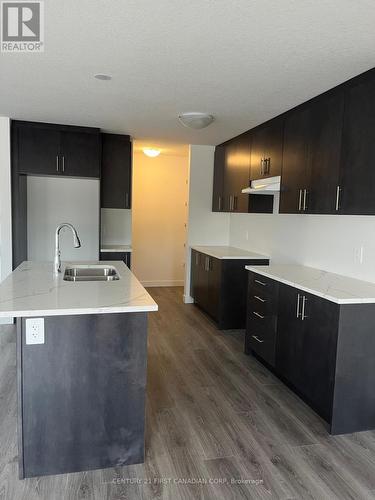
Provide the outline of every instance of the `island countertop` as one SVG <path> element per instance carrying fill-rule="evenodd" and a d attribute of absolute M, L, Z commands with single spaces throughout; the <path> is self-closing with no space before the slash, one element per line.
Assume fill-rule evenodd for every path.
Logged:
<path fill-rule="evenodd" d="M 101 314 L 158 311 L 158 306 L 127 266 L 121 261 L 84 262 L 70 263 L 66 262 L 62 263 L 62 271 L 58 276 L 54 275 L 52 262 L 39 262 L 25 261 L 7 278 L 0 285 L 0 317 L 24 317 L 70 315 Z M 63 280 L 66 266 L 75 265 L 100 265 L 107 264 L 115 267 L 120 277 L 118 281 L 93 281 L 71 282 Z"/>

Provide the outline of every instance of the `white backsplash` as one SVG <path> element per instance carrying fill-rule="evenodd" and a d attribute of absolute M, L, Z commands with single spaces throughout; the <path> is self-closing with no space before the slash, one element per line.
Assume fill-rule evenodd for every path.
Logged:
<path fill-rule="evenodd" d="M 270 255 L 273 263 L 296 263 L 321 269 L 364 280 L 375 282 L 375 217 L 369 216 L 288 215 L 278 214 L 230 214 L 230 245 L 260 253 Z"/>

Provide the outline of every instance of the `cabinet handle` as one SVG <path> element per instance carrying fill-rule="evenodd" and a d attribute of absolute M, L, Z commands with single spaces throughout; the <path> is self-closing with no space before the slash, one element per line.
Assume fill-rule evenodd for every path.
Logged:
<path fill-rule="evenodd" d="M 306 302 L 307 300 L 305 296 L 303 296 L 302 305 L 301 319 L 302 321 L 306 319 L 307 318 L 309 317 L 306 315 L 305 314 L 305 308 Z"/>
<path fill-rule="evenodd" d="M 340 196 L 341 190 L 340 186 L 337 186 L 336 193 L 336 199 L 335 210 L 338 211 L 340 207 Z"/>
<path fill-rule="evenodd" d="M 260 163 L 260 175 L 263 175 L 264 167 L 264 160 L 265 159 L 261 158 Z"/>
<path fill-rule="evenodd" d="M 296 316 L 298 320 L 300 313 L 300 311 L 299 313 L 300 307 L 300 301 L 301 297 L 299 293 L 297 296 L 297 301 Z"/>
<path fill-rule="evenodd" d="M 211 257 L 207 256 L 205 258 L 205 271 L 207 271 L 207 273 L 210 269 L 210 258 Z"/>
<path fill-rule="evenodd" d="M 263 303 L 267 302 L 265 301 L 267 300 L 260 298 L 262 297 L 256 296 L 254 296 L 255 299 Z"/>
<path fill-rule="evenodd" d="M 230 211 L 234 211 L 234 198 L 235 198 L 232 194 L 230 197 Z"/>
<path fill-rule="evenodd" d="M 301 211 L 302 203 L 302 189 L 299 189 L 299 195 L 298 210 Z"/>
<path fill-rule="evenodd" d="M 303 198 L 303 210 L 306 211 L 307 207 L 307 196 L 308 192 L 307 189 L 304 189 L 303 192 L 304 193 Z"/>
<path fill-rule="evenodd" d="M 56 159 L 56 171 L 59 172 L 59 157 L 57 154 Z"/>
<path fill-rule="evenodd" d="M 268 284 L 259 280 L 255 279 L 254 282 L 259 284 L 263 286 L 265 286 Z"/>
<path fill-rule="evenodd" d="M 222 209 L 222 197 L 220 194 L 218 197 L 218 210 L 221 211 Z"/>
<path fill-rule="evenodd" d="M 267 175 L 271 174 L 270 173 L 271 167 L 271 158 L 269 157 L 267 161 Z"/>
<path fill-rule="evenodd" d="M 259 313 L 255 311 L 253 311 L 253 314 L 260 318 L 260 319 L 264 319 L 266 317 L 264 316 Z"/>
<path fill-rule="evenodd" d="M 62 156 L 62 172 L 65 172 L 65 156 Z"/>
<path fill-rule="evenodd" d="M 233 198 L 233 210 L 237 210 L 237 204 L 238 198 L 239 197 L 235 196 Z"/>
<path fill-rule="evenodd" d="M 253 335 L 252 334 L 252 338 L 253 338 L 259 343 L 263 343 L 264 341 L 259 339 L 257 336 Z"/>
<path fill-rule="evenodd" d="M 199 264 L 199 255 L 197 252 L 195 255 L 195 263 L 197 267 Z"/>

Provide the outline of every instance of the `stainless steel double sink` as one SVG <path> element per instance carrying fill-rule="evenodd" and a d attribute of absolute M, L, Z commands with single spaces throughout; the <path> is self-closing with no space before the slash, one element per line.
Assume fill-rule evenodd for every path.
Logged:
<path fill-rule="evenodd" d="M 72 265 L 66 267 L 63 279 L 66 281 L 74 282 L 89 281 L 115 281 L 120 279 L 120 278 L 115 267 L 106 265 Z"/>

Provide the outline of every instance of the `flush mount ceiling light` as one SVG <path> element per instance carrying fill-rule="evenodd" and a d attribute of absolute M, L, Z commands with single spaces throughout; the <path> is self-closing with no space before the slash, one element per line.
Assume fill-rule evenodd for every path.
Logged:
<path fill-rule="evenodd" d="M 206 127 L 210 125 L 214 120 L 214 116 L 206 113 L 198 112 L 187 112 L 185 113 L 181 113 L 178 117 L 180 122 L 186 127 L 196 129 L 201 129 Z"/>
<path fill-rule="evenodd" d="M 143 148 L 143 150 L 144 154 L 152 158 L 159 156 L 161 152 L 159 149 L 149 148 Z"/>
<path fill-rule="evenodd" d="M 106 81 L 108 81 L 112 79 L 112 76 L 107 74 L 102 74 L 98 73 L 100 74 L 95 74 L 94 77 L 95 78 L 99 80 Z"/>

